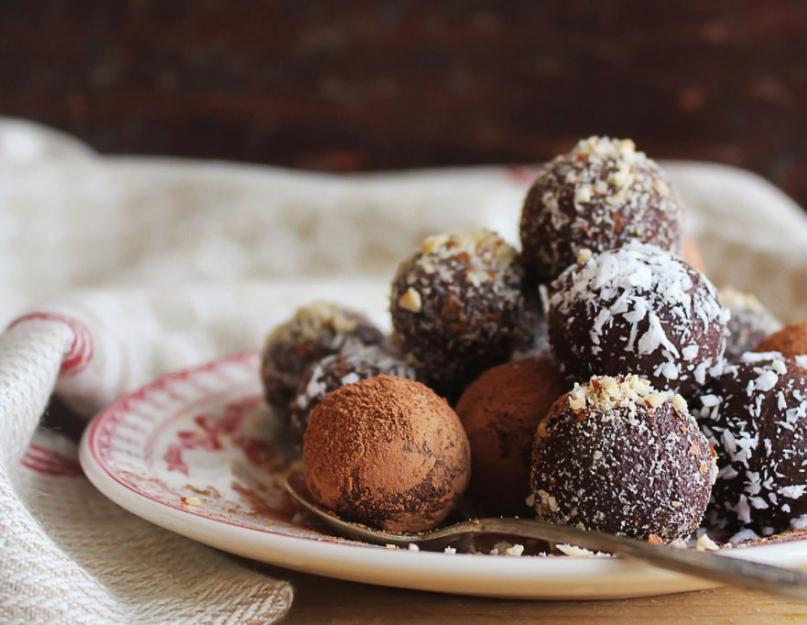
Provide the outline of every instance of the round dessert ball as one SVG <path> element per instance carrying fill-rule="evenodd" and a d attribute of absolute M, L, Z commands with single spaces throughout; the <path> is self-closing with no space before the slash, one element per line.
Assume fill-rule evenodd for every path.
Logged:
<path fill-rule="evenodd" d="M 492 231 L 480 230 L 427 237 L 417 252 L 400 265 L 391 287 L 391 311 L 393 326 L 399 338 L 404 355 L 425 382 L 447 396 L 454 397 L 481 372 L 490 367 L 508 361 L 515 348 L 524 341 L 525 303 L 523 292 L 524 273 L 514 248 Z"/>
<path fill-rule="evenodd" d="M 344 386 L 326 395 L 312 411 L 304 437 L 303 452 L 306 484 L 313 498 L 321 505 L 346 519 L 394 532 L 418 532 L 434 528 L 447 516 L 467 486 L 470 474 L 470 454 L 468 440 L 456 414 L 447 403 L 426 386 L 412 380 L 382 375 Z"/>
<path fill-rule="evenodd" d="M 794 360 L 803 367 L 807 369 L 807 321 L 802 321 L 787 325 L 779 330 L 768 336 L 757 345 L 755 351 L 760 352 L 774 351 Z"/>
<path fill-rule="evenodd" d="M 717 449 L 719 471 L 707 517 L 712 528 L 730 533 L 745 528 L 766 536 L 792 527 L 804 527 L 807 513 L 807 371 L 776 353 L 757 353 L 747 352 L 739 361 L 727 365 L 725 370 L 695 402 L 698 408 L 694 410 L 702 430 Z"/>
<path fill-rule="evenodd" d="M 655 390 L 647 379 L 632 375 L 616 377 L 594 377 L 585 385 L 579 385 L 556 401 L 544 422 L 538 426 L 533 447 L 532 485 L 536 515 L 550 522 L 644 539 L 656 538 L 666 542 L 687 537 L 698 527 L 708 503 L 716 471 L 714 454 L 680 395 Z"/>
<path fill-rule="evenodd" d="M 522 515 L 529 511 L 525 501 L 530 492 L 529 480 L 532 444 L 538 423 L 544 418 L 555 400 L 571 388 L 548 357 L 527 359 L 498 366 L 486 371 L 465 390 L 457 405 L 456 410 L 468 436 L 471 448 L 472 469 L 471 487 L 491 514 L 506 516 Z"/>
<path fill-rule="evenodd" d="M 726 341 L 726 329 L 729 313 L 721 304 L 711 282 L 676 256 L 652 246 L 634 242 L 620 249 L 593 255 L 581 251 L 577 263 L 568 268 L 554 283 L 548 318 L 550 340 L 555 358 L 562 370 L 579 382 L 594 374 L 618 375 L 624 373 L 633 373 L 645 376 L 660 390 L 670 389 L 688 397 L 707 381 L 710 369 L 721 361 Z"/>
<path fill-rule="evenodd" d="M 667 179 L 657 164 L 643 153 L 635 150 L 634 142 L 593 136 L 578 142 L 571 152 L 559 156 L 542 167 L 527 195 L 523 207 L 520 225 L 524 261 L 531 278 L 547 284 L 574 262 L 581 249 L 599 252 L 617 248 L 634 239 L 677 253 L 680 249 L 682 208 Z"/>
<path fill-rule="evenodd" d="M 728 287 L 720 290 L 719 294 L 721 302 L 730 310 L 731 314 L 728 324 L 728 336 L 725 354 L 726 359 L 734 361 L 747 351 L 754 351 L 758 343 L 764 338 L 781 327 L 780 323 L 759 301 L 754 295 L 746 293 Z M 759 349 L 758 351 L 780 351 L 776 349 Z"/>
<path fill-rule="evenodd" d="M 384 343 L 384 335 L 370 320 L 360 313 L 331 302 L 318 301 L 297 310 L 292 318 L 274 328 L 267 338 L 262 358 L 261 375 L 267 402 L 282 419 L 288 420 L 290 413 L 290 403 L 294 396 L 302 375 L 308 366 L 319 359 L 338 352 L 347 345 L 376 345 Z"/>
<path fill-rule="evenodd" d="M 342 386 L 380 375 L 388 375 L 412 379 L 416 377 L 415 371 L 401 359 L 380 346 L 349 346 L 342 349 L 339 353 L 330 355 L 310 365 L 300 380 L 295 397 L 291 404 L 291 422 L 292 430 L 300 441 L 307 426 L 309 414 L 326 394 Z"/>

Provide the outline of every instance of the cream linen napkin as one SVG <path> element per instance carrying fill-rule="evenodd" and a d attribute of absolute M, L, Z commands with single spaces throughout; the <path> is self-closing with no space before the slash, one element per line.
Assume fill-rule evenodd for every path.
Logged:
<path fill-rule="evenodd" d="M 159 374 L 228 352 L 258 345 L 266 329 L 301 303 L 319 295 L 366 309 L 383 323 L 386 283 L 396 264 L 424 233 L 454 228 L 490 226 L 514 241 L 520 202 L 530 178 L 530 170 L 494 167 L 374 176 L 334 177 L 296 173 L 269 168 L 163 160 L 100 158 L 72 139 L 23 122 L 0 120 L 0 322 L 30 312 L 0 337 L 0 416 L 3 426 L 0 449 L 0 622 L 143 623 L 264 623 L 280 619 L 290 606 L 293 591 L 287 584 L 243 567 L 238 561 L 143 522 L 104 499 L 80 474 L 73 441 L 56 433 L 35 430 L 52 389 L 86 417 L 115 397 Z M 803 317 L 807 306 L 807 221 L 797 206 L 761 179 L 731 168 L 693 163 L 666 163 L 667 169 L 690 208 L 690 228 L 699 240 L 714 281 L 754 291 L 783 318 Z"/>

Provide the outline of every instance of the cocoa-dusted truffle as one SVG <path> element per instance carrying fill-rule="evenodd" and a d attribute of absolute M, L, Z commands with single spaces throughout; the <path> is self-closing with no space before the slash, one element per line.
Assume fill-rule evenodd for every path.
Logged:
<path fill-rule="evenodd" d="M 741 292 L 730 287 L 720 289 L 719 295 L 722 303 L 730 310 L 731 314 L 728 324 L 729 335 L 725 352 L 725 357 L 729 360 L 735 360 L 748 351 L 753 351 L 761 340 L 781 327 L 780 323 L 759 301 L 754 295 Z M 775 349 L 760 349 L 757 351 L 779 351 Z"/>
<path fill-rule="evenodd" d="M 415 379 L 415 371 L 399 358 L 380 346 L 349 346 L 342 349 L 339 353 L 328 356 L 314 363 L 307 369 L 299 383 L 295 397 L 291 405 L 291 423 L 293 432 L 301 439 L 306 428 L 310 412 L 326 394 L 342 386 L 382 374 Z"/>
<path fill-rule="evenodd" d="M 807 369 L 807 321 L 803 321 L 789 324 L 762 340 L 756 347 L 755 351 L 761 352 L 772 351 L 780 352 L 783 356 L 793 359 L 803 368 Z"/>
<path fill-rule="evenodd" d="M 326 395 L 311 413 L 303 444 L 306 484 L 313 498 L 321 505 L 347 519 L 395 532 L 417 532 L 434 528 L 446 517 L 467 486 L 470 470 L 470 456 L 468 440 L 456 414 L 445 401 L 424 385 L 410 380 L 389 376 L 379 376 L 342 387 Z"/>
<path fill-rule="evenodd" d="M 305 369 L 312 363 L 328 355 L 334 354 L 348 344 L 371 345 L 383 343 L 384 337 L 380 330 L 362 314 L 334 303 L 318 301 L 298 309 L 292 318 L 273 329 L 267 338 L 262 358 L 261 375 L 267 402 L 284 420 L 289 418 L 290 404 Z"/>
<path fill-rule="evenodd" d="M 469 386 L 462 395 L 456 409 L 471 444 L 472 472 L 472 488 L 491 514 L 506 516 L 522 515 L 528 510 L 525 501 L 530 492 L 529 481 L 531 451 L 536 428 L 556 399 L 571 387 L 548 357 L 527 359 L 498 366 L 486 371 Z"/>
<path fill-rule="evenodd" d="M 754 353 L 748 352 L 737 362 L 727 365 L 725 370 L 695 402 L 700 407 L 694 411 L 702 429 L 717 449 L 719 471 L 708 513 L 710 526 L 732 533 L 745 527 L 765 536 L 789 528 L 807 526 L 807 474 L 807 372 L 778 353 Z"/>
<path fill-rule="evenodd" d="M 725 347 L 728 311 L 721 305 L 714 287 L 707 278 L 690 267 L 676 256 L 652 246 L 633 242 L 618 250 L 592 255 L 583 250 L 577 263 L 569 268 L 554 282 L 548 318 L 550 339 L 555 357 L 561 369 L 577 380 L 584 380 L 592 374 L 617 375 L 630 372 L 646 376 L 657 388 L 674 390 L 688 396 L 706 382 L 710 368 L 720 361 Z"/>
<path fill-rule="evenodd" d="M 655 537 L 666 542 L 689 536 L 698 526 L 708 503 L 716 469 L 713 453 L 681 395 L 655 390 L 647 380 L 634 375 L 616 377 L 593 377 L 585 386 L 577 385 L 553 405 L 546 420 L 537 427 L 533 451 L 532 485 L 537 516 L 551 522 L 645 539 Z"/>
<path fill-rule="evenodd" d="M 520 228 L 525 266 L 533 279 L 547 284 L 574 262 L 582 248 L 598 252 L 618 248 L 633 238 L 678 253 L 681 241 L 681 206 L 668 181 L 656 163 L 635 149 L 634 142 L 593 136 L 578 142 L 571 152 L 559 156 L 541 168 L 524 201 Z"/>
<path fill-rule="evenodd" d="M 515 249 L 492 231 L 482 230 L 433 236 L 424 240 L 419 251 L 401 264 L 392 283 L 391 296 L 392 321 L 407 359 L 427 383 L 448 396 L 453 396 L 485 369 L 508 360 L 516 347 L 524 341 L 525 307 L 523 289 L 524 274 Z"/>

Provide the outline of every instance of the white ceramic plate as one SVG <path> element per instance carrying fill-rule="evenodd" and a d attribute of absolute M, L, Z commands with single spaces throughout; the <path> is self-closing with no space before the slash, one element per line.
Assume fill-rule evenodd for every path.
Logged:
<path fill-rule="evenodd" d="M 251 352 L 220 359 L 202 366 L 163 377 L 115 402 L 95 418 L 83 436 L 80 451 L 81 466 L 94 485 L 117 504 L 150 522 L 222 550 L 275 565 L 341 579 L 406 588 L 485 596 L 545 599 L 588 599 L 637 597 L 709 588 L 712 584 L 624 559 L 572 557 L 515 557 L 392 550 L 336 538 L 299 513 L 281 487 L 287 465 L 281 433 L 263 406 L 258 378 L 258 354 Z M 807 565 L 807 540 L 734 550 L 733 555 L 784 565 Z"/>

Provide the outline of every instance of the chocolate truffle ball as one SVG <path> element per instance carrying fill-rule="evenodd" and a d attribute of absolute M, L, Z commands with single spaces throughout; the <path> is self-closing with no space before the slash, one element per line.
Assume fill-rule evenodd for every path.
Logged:
<path fill-rule="evenodd" d="M 346 519 L 394 532 L 418 532 L 434 528 L 447 516 L 467 486 L 470 472 L 470 454 L 468 440 L 456 414 L 447 403 L 427 387 L 417 382 L 392 376 L 379 376 L 344 386 L 326 395 L 311 413 L 304 437 L 303 452 L 306 484 L 313 498 L 321 505 Z"/>
<path fill-rule="evenodd" d="M 294 396 L 302 375 L 308 366 L 319 359 L 338 352 L 348 344 L 373 345 L 384 343 L 384 335 L 362 314 L 331 302 L 315 302 L 297 310 L 292 318 L 273 329 L 267 338 L 262 358 L 261 375 L 267 402 L 285 421 L 289 418 L 290 403 Z"/>
<path fill-rule="evenodd" d="M 380 346 L 350 346 L 342 349 L 339 353 L 328 356 L 312 364 L 303 375 L 297 389 L 296 395 L 291 405 L 291 421 L 292 431 L 301 440 L 307 425 L 310 412 L 326 394 L 342 386 L 380 375 L 389 375 L 412 379 L 416 377 L 415 371 L 399 358 Z"/>
<path fill-rule="evenodd" d="M 759 352 L 775 351 L 780 353 L 784 356 L 793 359 L 803 368 L 807 368 L 807 321 L 803 321 L 788 325 L 767 337 L 758 344 L 755 350 Z"/>
<path fill-rule="evenodd" d="M 523 291 L 524 274 L 515 249 L 489 229 L 428 237 L 422 244 L 420 250 L 401 264 L 393 281 L 391 292 L 391 311 L 393 326 L 400 339 L 404 354 L 425 382 L 447 396 L 454 397 L 481 372 L 490 367 L 508 360 L 518 344 L 524 340 L 525 302 Z"/>
<path fill-rule="evenodd" d="M 655 390 L 647 380 L 634 375 L 616 377 L 594 377 L 584 386 L 577 385 L 553 405 L 546 420 L 538 426 L 533 447 L 532 485 L 537 516 L 550 522 L 644 539 L 655 537 L 665 542 L 687 537 L 698 527 L 708 503 L 716 470 L 713 453 L 681 395 Z"/>
<path fill-rule="evenodd" d="M 731 314 L 728 324 L 729 333 L 725 353 L 726 360 L 735 360 L 748 351 L 753 351 L 761 340 L 782 326 L 779 322 L 759 301 L 754 295 L 746 293 L 728 287 L 720 290 L 720 300 L 730 310 Z M 760 349 L 756 351 L 779 351 L 775 349 Z"/>
<path fill-rule="evenodd" d="M 527 359 L 498 366 L 486 371 L 465 390 L 456 408 L 471 445 L 472 473 L 471 487 L 491 514 L 506 516 L 524 515 L 528 510 L 525 501 L 530 492 L 529 479 L 532 445 L 538 423 L 544 418 L 555 400 L 571 387 L 548 357 Z"/>
<path fill-rule="evenodd" d="M 555 357 L 561 369 L 579 382 L 594 374 L 618 375 L 624 373 L 634 373 L 645 376 L 659 389 L 670 389 L 688 397 L 707 381 L 710 368 L 720 362 L 725 348 L 728 311 L 721 305 L 716 292 L 710 281 L 674 255 L 649 245 L 633 242 L 620 249 L 595 255 L 581 252 L 577 263 L 569 268 L 554 282 L 548 318 L 550 339 Z"/>
<path fill-rule="evenodd" d="M 525 266 L 533 279 L 547 284 L 575 261 L 579 251 L 586 249 L 597 252 L 618 248 L 630 240 L 636 239 L 676 253 L 680 250 L 682 209 L 665 176 L 655 162 L 636 150 L 633 141 L 596 137 L 580 140 L 571 152 L 559 156 L 541 168 L 524 201 L 520 228 Z"/>
<path fill-rule="evenodd" d="M 727 366 L 723 374 L 713 381 L 708 392 L 694 402 L 700 407 L 694 410 L 703 431 L 717 449 L 719 471 L 708 513 L 708 520 L 712 528 L 732 533 L 744 527 L 763 535 L 788 529 L 793 521 L 796 527 L 806 519 L 807 509 L 807 371 L 776 353 L 748 353 L 743 355 L 740 360 Z"/>

